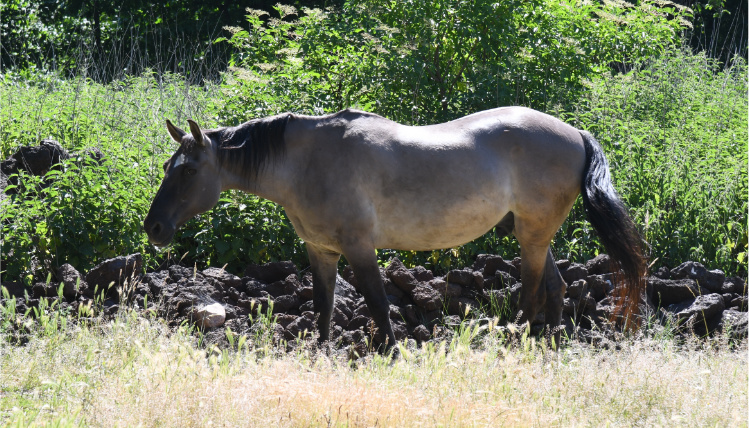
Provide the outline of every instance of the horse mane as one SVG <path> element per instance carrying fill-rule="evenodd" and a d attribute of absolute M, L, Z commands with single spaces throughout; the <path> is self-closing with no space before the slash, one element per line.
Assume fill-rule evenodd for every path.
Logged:
<path fill-rule="evenodd" d="M 255 178 L 269 162 L 272 163 L 285 154 L 285 131 L 290 115 L 289 113 L 250 121 L 234 127 L 225 128 L 218 131 L 218 141 L 219 145 L 218 156 L 221 168 L 231 168 L 237 170 L 249 170 L 248 178 L 251 176 Z"/>

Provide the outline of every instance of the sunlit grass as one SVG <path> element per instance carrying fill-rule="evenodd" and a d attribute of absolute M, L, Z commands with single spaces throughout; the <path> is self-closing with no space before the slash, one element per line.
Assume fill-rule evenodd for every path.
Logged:
<path fill-rule="evenodd" d="M 115 322 L 58 328 L 32 326 L 30 342 L 21 346 L 4 343 L 0 349 L 0 423 L 12 426 L 40 425 L 129 426 L 528 426 L 549 425 L 576 426 L 629 425 L 652 426 L 747 426 L 747 343 L 735 348 L 720 340 L 677 345 L 674 341 L 647 339 L 623 342 L 618 350 L 595 349 L 575 342 L 555 354 L 531 339 L 508 347 L 500 332 L 467 327 L 451 341 L 403 350 L 401 357 L 393 363 L 379 356 L 367 357 L 353 363 L 338 355 L 321 353 L 306 345 L 292 352 L 258 350 L 252 337 L 237 350 L 203 349 L 196 346 L 196 339 L 184 330 L 172 334 L 160 322 L 122 313 Z"/>

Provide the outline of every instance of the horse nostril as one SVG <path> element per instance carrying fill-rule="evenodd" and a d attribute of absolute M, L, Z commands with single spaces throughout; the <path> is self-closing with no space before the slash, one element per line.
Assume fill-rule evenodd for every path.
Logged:
<path fill-rule="evenodd" d="M 162 226 L 160 222 L 156 222 L 152 227 L 150 232 L 151 236 L 158 236 L 158 235 L 162 229 Z"/>

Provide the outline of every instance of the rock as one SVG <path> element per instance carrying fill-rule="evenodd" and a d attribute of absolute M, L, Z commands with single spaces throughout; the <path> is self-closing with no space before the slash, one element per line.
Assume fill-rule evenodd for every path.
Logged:
<path fill-rule="evenodd" d="M 679 321 L 684 321 L 691 318 L 697 323 L 703 322 L 711 319 L 722 312 L 725 308 L 722 296 L 716 293 L 703 295 L 698 296 L 687 308 L 683 309 L 676 314 Z"/>
<path fill-rule="evenodd" d="M 338 296 L 345 297 L 349 299 L 357 299 L 359 295 L 353 285 L 352 285 L 341 276 L 337 275 L 336 279 L 335 290 L 335 295 Z"/>
<path fill-rule="evenodd" d="M 214 328 L 223 325 L 226 319 L 226 312 L 223 305 L 219 303 L 212 303 L 210 304 L 200 305 L 194 310 L 193 314 L 196 324 L 203 328 Z"/>
<path fill-rule="evenodd" d="M 572 282 L 567 288 L 567 292 L 568 296 L 572 298 L 579 299 L 583 294 L 587 294 L 589 288 L 587 282 L 583 279 Z"/>
<path fill-rule="evenodd" d="M 299 317 L 295 315 L 283 314 L 278 314 L 276 318 L 276 322 L 284 328 L 286 329 L 290 323 L 294 321 Z"/>
<path fill-rule="evenodd" d="M 472 299 L 464 297 L 456 297 L 458 298 L 453 298 L 448 301 L 448 306 L 447 310 L 448 314 L 458 316 L 463 318 L 467 317 L 470 310 L 479 308 L 478 302 Z"/>
<path fill-rule="evenodd" d="M 449 283 L 439 278 L 435 278 L 428 283 L 428 285 L 440 293 L 443 298 L 454 298 L 459 297 L 462 293 L 462 288 L 458 285 L 453 283 Z"/>
<path fill-rule="evenodd" d="M 671 277 L 674 279 L 682 279 L 687 278 L 696 280 L 702 278 L 707 272 L 707 270 L 701 263 L 692 261 L 688 261 L 681 264 L 675 268 L 671 269 Z"/>
<path fill-rule="evenodd" d="M 411 292 L 411 296 L 415 304 L 426 311 L 431 311 L 436 310 L 442 307 L 442 300 L 440 294 L 430 286 L 418 284 Z"/>
<path fill-rule="evenodd" d="M 729 309 L 724 311 L 723 311 L 720 317 L 719 328 L 723 333 L 728 334 L 731 339 L 743 339 L 747 338 L 749 317 L 747 312 L 741 312 Z"/>
<path fill-rule="evenodd" d="M 294 339 L 298 338 L 303 339 L 314 336 L 316 332 L 315 326 L 314 324 L 315 316 L 313 312 L 303 312 L 297 319 L 293 321 L 287 326 L 286 331 L 288 332 L 288 336 Z"/>
<path fill-rule="evenodd" d="M 349 322 L 349 318 L 340 308 L 336 307 L 333 312 L 331 321 L 333 324 L 341 326 L 343 328 L 347 328 Z"/>
<path fill-rule="evenodd" d="M 480 272 L 476 272 L 469 269 L 464 269 L 460 270 L 450 270 L 445 278 L 448 283 L 453 283 L 463 287 L 483 289 L 483 277 Z"/>
<path fill-rule="evenodd" d="M 570 284 L 577 280 L 584 279 L 588 276 L 588 272 L 586 268 L 581 264 L 573 263 L 565 270 L 561 272 L 562 277 L 567 284 Z"/>
<path fill-rule="evenodd" d="M 369 316 L 360 315 L 352 317 L 347 326 L 347 330 L 351 331 L 359 329 L 365 329 L 369 324 L 372 319 Z"/>
<path fill-rule="evenodd" d="M 692 279 L 667 280 L 651 277 L 647 279 L 647 287 L 652 291 L 653 303 L 657 306 L 666 306 L 694 298 L 701 293 L 696 281 Z"/>
<path fill-rule="evenodd" d="M 663 266 L 659 268 L 656 271 L 652 272 L 652 276 L 662 279 L 671 279 L 671 277 L 670 270 L 666 267 Z"/>
<path fill-rule="evenodd" d="M 56 271 L 56 276 L 59 281 L 63 283 L 63 295 L 69 299 L 74 299 L 78 295 L 84 295 L 87 297 L 93 297 L 93 291 L 90 291 L 87 283 L 81 274 L 71 265 L 66 263 L 59 267 Z"/>
<path fill-rule="evenodd" d="M 555 261 L 555 264 L 558 270 L 562 271 L 568 269 L 571 264 L 572 263 L 568 260 L 567 259 L 563 259 Z"/>
<path fill-rule="evenodd" d="M 730 307 L 738 308 L 736 309 L 743 312 L 746 312 L 748 307 L 748 299 L 746 295 L 744 295 L 733 298 L 730 303 Z"/>
<path fill-rule="evenodd" d="M 498 272 L 504 272 L 509 274 L 517 280 L 520 276 L 519 269 L 515 267 L 512 263 L 503 260 L 501 256 L 495 255 L 483 254 L 478 256 L 473 266 L 473 271 L 479 271 L 480 269 L 484 277 L 496 276 Z"/>
<path fill-rule="evenodd" d="M 587 261 L 585 265 L 589 275 L 600 275 L 614 272 L 617 270 L 615 265 L 611 259 L 607 254 L 600 254 L 592 259 Z"/>
<path fill-rule="evenodd" d="M 726 280 L 733 284 L 732 291 L 738 294 L 742 295 L 747 296 L 747 290 L 746 283 L 743 278 L 737 277 L 731 277 Z"/>
<path fill-rule="evenodd" d="M 425 342 L 431 339 L 431 333 L 427 327 L 423 325 L 417 325 L 413 330 L 412 334 L 415 340 L 421 343 Z"/>
<path fill-rule="evenodd" d="M 158 297 L 161 295 L 162 291 L 167 285 L 166 281 L 169 279 L 169 272 L 165 270 L 160 271 L 148 273 L 141 278 L 141 282 L 148 285 L 149 289 L 151 293 L 154 297 Z"/>
<path fill-rule="evenodd" d="M 32 285 L 31 289 L 31 293 L 34 298 L 51 297 L 57 297 L 58 287 L 54 283 L 38 282 Z"/>
<path fill-rule="evenodd" d="M 720 293 L 722 289 L 725 279 L 725 275 L 723 271 L 716 269 L 708 271 L 702 281 L 699 281 L 699 285 L 706 288 L 712 292 Z"/>
<path fill-rule="evenodd" d="M 352 266 L 348 265 L 343 268 L 343 269 L 341 273 L 341 276 L 358 291 L 359 290 L 358 283 L 356 280 L 353 270 Z"/>
<path fill-rule="evenodd" d="M 238 277 L 219 268 L 211 267 L 202 271 L 202 275 L 206 278 L 210 278 L 220 282 L 226 286 L 236 288 L 238 289 L 242 287 L 242 280 Z"/>
<path fill-rule="evenodd" d="M 251 265 L 246 268 L 245 272 L 245 276 L 253 278 L 261 282 L 270 283 L 283 280 L 293 274 L 297 274 L 297 267 L 290 261 L 282 261 L 280 262 L 272 262 L 261 265 Z"/>
<path fill-rule="evenodd" d="M 297 295 L 292 294 L 290 295 L 281 295 L 273 299 L 273 313 L 276 314 L 281 313 L 285 313 L 299 308 L 301 302 Z"/>
<path fill-rule="evenodd" d="M 28 290 L 21 282 L 2 282 L 2 288 L 9 293 L 7 294 L 11 297 L 17 297 L 19 298 L 24 297 L 24 293 Z M 5 296 L 1 290 L 0 293 L 0 298 L 5 298 Z"/>
<path fill-rule="evenodd" d="M 410 271 L 403 266 L 397 258 L 391 264 L 386 271 L 387 277 L 399 288 L 406 293 L 410 293 L 419 283 L 419 282 Z M 396 260 L 398 264 L 395 263 Z"/>
<path fill-rule="evenodd" d="M 593 296 L 597 301 L 602 299 L 609 295 L 613 291 L 615 287 L 613 283 L 612 274 L 606 274 L 604 275 L 590 275 L 584 279 L 588 285 L 588 287 Z"/>
<path fill-rule="evenodd" d="M 140 253 L 136 253 L 126 256 L 121 256 L 111 259 L 105 260 L 92 269 L 86 276 L 86 281 L 90 288 L 97 287 L 99 291 L 107 289 L 112 283 L 114 287 L 121 287 L 126 281 L 142 273 L 142 257 Z"/>
<path fill-rule="evenodd" d="M 55 165 L 69 158 L 68 154 L 56 140 L 50 139 L 44 139 L 38 146 L 28 147 L 22 147 L 12 156 L 18 169 L 22 169 L 34 175 L 40 176 L 45 174 Z"/>
<path fill-rule="evenodd" d="M 173 265 L 168 268 L 170 282 L 178 282 L 184 279 L 188 280 L 196 278 L 199 273 L 195 272 L 194 268 L 192 269 L 183 266 L 177 265 Z"/>
<path fill-rule="evenodd" d="M 434 279 L 434 275 L 431 271 L 427 269 L 422 266 L 417 266 L 409 270 L 417 281 L 422 282 L 428 282 Z"/>

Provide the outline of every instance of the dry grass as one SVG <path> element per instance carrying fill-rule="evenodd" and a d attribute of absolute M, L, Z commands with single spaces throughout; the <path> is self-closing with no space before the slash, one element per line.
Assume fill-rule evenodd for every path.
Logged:
<path fill-rule="evenodd" d="M 25 346 L 0 345 L 0 424 L 15 426 L 39 425 L 80 426 L 546 426 L 747 426 L 747 352 L 745 343 L 736 351 L 721 343 L 679 346 L 668 340 L 643 340 L 625 343 L 620 350 L 597 350 L 573 344 L 557 354 L 529 342 L 517 347 L 505 348 L 494 333 L 480 339 L 467 332 L 451 343 L 404 351 L 402 358 L 391 364 L 379 357 L 365 359 L 353 367 L 338 357 L 325 357 L 305 349 L 293 353 L 257 352 L 251 343 L 240 352 L 198 349 L 188 334 L 167 334 L 159 324 L 123 314 L 118 321 L 100 327 L 68 328 L 36 335 Z"/>

